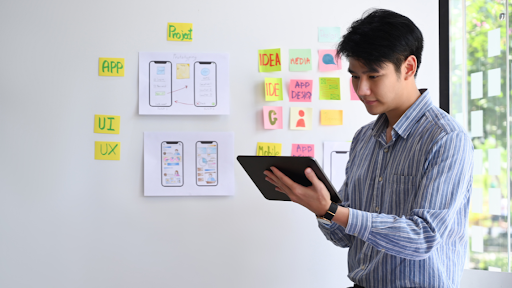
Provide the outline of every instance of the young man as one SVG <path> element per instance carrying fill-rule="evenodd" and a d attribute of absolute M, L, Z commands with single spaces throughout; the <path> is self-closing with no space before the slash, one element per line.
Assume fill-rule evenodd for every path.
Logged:
<path fill-rule="evenodd" d="M 370 114 L 379 116 L 376 120 L 361 128 L 355 135 L 352 141 L 345 182 L 339 192 L 342 203 L 332 203 L 325 187 L 310 168 L 304 172 L 313 185 L 305 187 L 295 183 L 274 167 L 269 171 L 265 171 L 266 179 L 275 185 L 277 190 L 287 194 L 291 200 L 304 206 L 316 214 L 320 221 L 319 226 L 328 240 L 341 247 L 349 247 L 348 259 L 349 277 L 357 287 L 458 287 L 463 270 L 467 248 L 467 226 L 470 194 L 472 185 L 473 147 L 470 138 L 451 116 L 433 105 L 428 89 L 417 90 L 415 78 L 422 59 L 423 39 L 420 31 L 411 20 L 404 16 L 388 10 L 374 10 L 353 23 L 338 46 L 337 53 L 347 58 L 354 88 Z"/>

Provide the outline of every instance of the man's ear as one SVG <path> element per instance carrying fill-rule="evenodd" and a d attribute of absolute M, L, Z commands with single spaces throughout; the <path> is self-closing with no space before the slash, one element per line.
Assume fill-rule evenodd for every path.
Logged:
<path fill-rule="evenodd" d="M 417 67 L 417 60 L 415 56 L 414 55 L 410 55 L 404 62 L 402 66 L 402 72 L 404 76 L 404 80 L 408 80 L 414 77 L 416 73 Z"/>

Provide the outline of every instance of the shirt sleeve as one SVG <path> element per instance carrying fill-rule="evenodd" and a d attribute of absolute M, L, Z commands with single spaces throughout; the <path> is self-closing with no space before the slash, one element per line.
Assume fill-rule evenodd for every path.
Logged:
<path fill-rule="evenodd" d="M 449 234 L 452 224 L 457 217 L 467 217 L 470 191 L 472 183 L 473 159 L 473 146 L 468 136 L 463 132 L 458 131 L 447 134 L 434 144 L 429 155 L 426 160 L 426 168 L 421 176 L 413 207 L 408 216 L 399 217 L 395 215 L 372 213 L 358 210 L 350 209 L 348 224 L 343 232 L 362 239 L 376 248 L 396 256 L 416 260 L 424 259 L 446 237 L 454 237 Z"/>

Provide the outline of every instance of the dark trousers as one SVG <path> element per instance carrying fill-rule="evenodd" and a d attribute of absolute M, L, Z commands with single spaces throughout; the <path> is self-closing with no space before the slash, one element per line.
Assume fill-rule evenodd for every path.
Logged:
<path fill-rule="evenodd" d="M 364 287 L 354 283 L 354 284 L 353 288 L 364 288 Z"/>

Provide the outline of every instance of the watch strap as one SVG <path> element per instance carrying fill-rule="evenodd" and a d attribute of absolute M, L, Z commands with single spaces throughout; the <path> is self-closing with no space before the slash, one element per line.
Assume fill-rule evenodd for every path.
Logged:
<path fill-rule="evenodd" d="M 330 205 L 328 210 L 323 217 L 324 218 L 330 221 L 332 221 L 333 218 L 338 208 L 338 205 L 336 203 L 332 202 L 331 201 L 331 205 Z"/>

